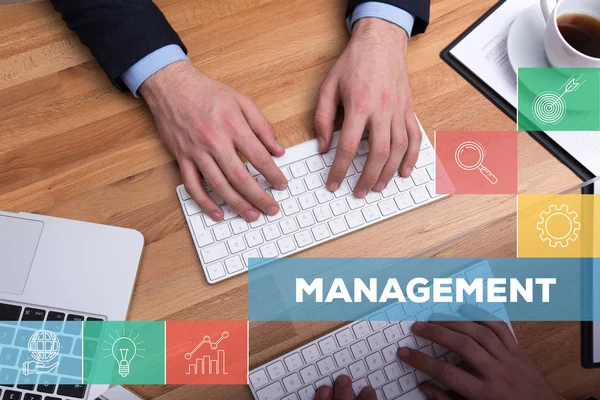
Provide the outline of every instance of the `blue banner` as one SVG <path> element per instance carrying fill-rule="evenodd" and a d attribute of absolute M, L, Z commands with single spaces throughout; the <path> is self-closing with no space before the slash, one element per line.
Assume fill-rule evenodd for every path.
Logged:
<path fill-rule="evenodd" d="M 435 258 L 421 259 L 313 259 L 292 258 L 273 260 L 252 260 L 249 270 L 248 282 L 249 320 L 264 321 L 352 321 L 364 319 L 389 321 L 451 319 L 481 320 L 502 319 L 529 321 L 565 321 L 600 320 L 600 304 L 594 304 L 591 276 L 598 276 L 600 267 L 596 259 L 563 258 L 557 259 L 542 258 L 450 259 Z M 460 307 L 468 304 L 475 307 Z"/>

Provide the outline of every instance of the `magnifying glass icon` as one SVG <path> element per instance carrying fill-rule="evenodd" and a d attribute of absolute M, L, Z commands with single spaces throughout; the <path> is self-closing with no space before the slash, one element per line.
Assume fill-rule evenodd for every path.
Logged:
<path fill-rule="evenodd" d="M 467 141 L 458 146 L 455 152 L 455 160 L 458 166 L 464 170 L 468 171 L 477 170 L 493 185 L 497 183 L 498 179 L 490 170 L 483 166 L 483 162 L 485 157 L 485 149 L 481 144 L 471 141 Z"/>

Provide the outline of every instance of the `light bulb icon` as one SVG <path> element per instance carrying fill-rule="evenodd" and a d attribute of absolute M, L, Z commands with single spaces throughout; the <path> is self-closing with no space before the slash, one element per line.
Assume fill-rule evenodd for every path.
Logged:
<path fill-rule="evenodd" d="M 112 354 L 116 361 L 118 365 L 118 371 L 121 376 L 124 377 L 128 376 L 130 372 L 130 365 L 132 361 L 135 357 L 137 353 L 137 347 L 135 343 L 131 338 L 127 337 L 120 337 L 113 343 L 112 348 Z"/>
<path fill-rule="evenodd" d="M 144 358 L 139 352 L 143 353 L 146 349 L 141 346 L 144 342 L 143 340 L 139 339 L 139 335 L 134 335 L 133 331 L 126 332 L 124 328 L 121 333 L 116 330 L 107 335 L 110 341 L 106 340 L 103 342 L 107 345 L 102 349 L 108 353 L 105 358 L 113 357 L 116 362 L 119 375 L 124 378 L 130 374 L 132 361 L 136 358 Z"/>

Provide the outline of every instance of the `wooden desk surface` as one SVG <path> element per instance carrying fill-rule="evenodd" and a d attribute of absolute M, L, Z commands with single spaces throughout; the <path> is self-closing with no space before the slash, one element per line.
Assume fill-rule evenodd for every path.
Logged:
<path fill-rule="evenodd" d="M 66 27 L 47 1 L 0 8 L 0 208 L 9 211 L 25 211 L 140 229 L 147 241 L 130 311 L 130 319 L 245 319 L 246 278 L 241 276 L 211 287 L 204 278 L 174 191 L 181 181 L 176 164 L 159 141 L 150 114 L 143 102 L 113 88 L 89 52 Z M 155 0 L 188 47 L 191 59 L 200 70 L 250 95 L 273 123 L 279 140 L 287 147 L 315 137 L 312 122 L 318 87 L 327 70 L 349 38 L 344 21 L 345 0 Z M 436 256 L 514 256 L 514 196 L 456 196 L 302 253 L 301 257 L 332 256 L 410 256 L 463 234 L 463 239 L 432 254 Z M 494 4 L 494 0 L 432 0 L 432 23 L 427 33 L 412 39 L 409 48 L 409 67 L 415 109 L 432 140 L 434 130 L 514 130 L 516 125 L 439 59 L 440 50 Z M 554 386 L 569 399 L 600 393 L 600 373 L 583 370 L 579 364 L 579 323 L 516 323 L 516 332 L 522 346 Z M 520 192 L 557 193 L 579 184 L 578 179 L 525 133 L 519 135 Z M 251 365 L 256 365 L 317 335 L 335 324 L 286 323 L 258 325 L 251 330 Z M 252 398 L 247 387 L 141 386 L 133 389 L 147 398 L 208 399 Z M 468 233 L 484 225 L 484 235 Z"/>

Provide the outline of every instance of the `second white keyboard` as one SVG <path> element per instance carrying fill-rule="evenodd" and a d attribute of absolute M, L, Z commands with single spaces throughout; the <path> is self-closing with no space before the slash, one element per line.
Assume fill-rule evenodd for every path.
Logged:
<path fill-rule="evenodd" d="M 273 189 L 262 175 L 247 163 L 248 169 L 258 182 L 280 205 L 280 212 L 274 216 L 261 215 L 257 221 L 249 223 L 243 219 L 215 193 L 209 191 L 209 195 L 220 205 L 224 213 L 224 220 L 218 223 L 202 212 L 182 184 L 176 189 L 205 274 L 209 283 L 215 283 L 247 271 L 249 258 L 262 258 L 266 259 L 286 257 L 319 244 L 435 201 L 443 197 L 435 193 L 435 152 L 424 131 L 419 158 L 410 177 L 404 179 L 396 174 L 382 193 L 370 191 L 364 199 L 358 199 L 352 193 L 362 171 L 369 152 L 369 145 L 366 139 L 361 140 L 358 152 L 349 169 L 339 189 L 331 194 L 324 185 L 333 162 L 340 132 L 335 133 L 330 150 L 324 154 L 319 153 L 316 139 L 288 148 L 284 157 L 273 158 L 288 180 L 288 188 L 281 191 Z"/>

